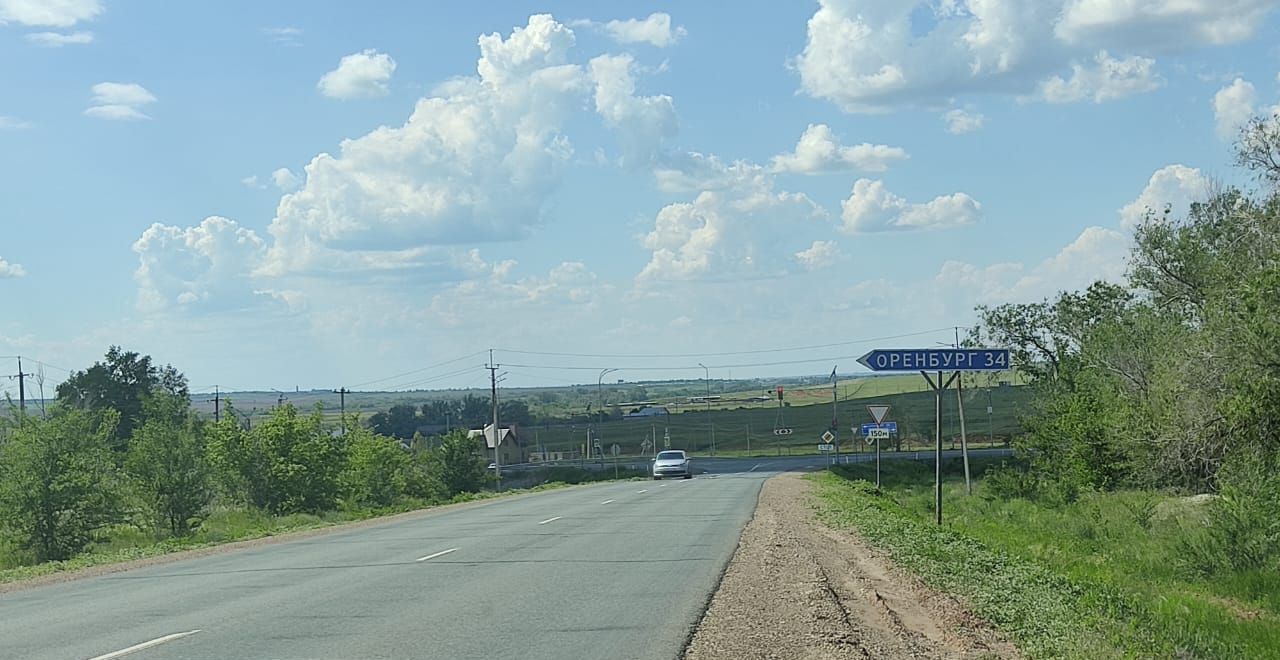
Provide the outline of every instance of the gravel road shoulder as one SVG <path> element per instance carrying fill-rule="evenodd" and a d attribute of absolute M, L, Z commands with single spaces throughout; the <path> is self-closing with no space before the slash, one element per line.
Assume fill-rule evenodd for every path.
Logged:
<path fill-rule="evenodd" d="M 810 501 L 810 483 L 792 472 L 771 478 L 764 484 L 755 514 L 741 536 L 738 548 L 685 653 L 686 659 L 727 658 L 800 658 L 820 660 L 840 658 L 1020 658 L 1016 649 L 952 598 L 924 587 L 917 579 L 893 567 L 889 561 L 851 533 L 829 529 L 816 520 Z"/>

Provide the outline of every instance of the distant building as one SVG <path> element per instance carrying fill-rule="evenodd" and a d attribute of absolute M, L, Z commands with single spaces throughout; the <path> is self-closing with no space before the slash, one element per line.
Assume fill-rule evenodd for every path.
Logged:
<path fill-rule="evenodd" d="M 658 406 L 651 406 L 642 408 L 624 415 L 624 419 L 650 418 L 668 415 L 669 411 L 666 407 Z"/>
<path fill-rule="evenodd" d="M 524 444 L 519 437 L 516 427 L 500 427 L 498 446 L 502 464 L 507 465 L 528 462 L 528 453 Z M 493 424 L 485 426 L 483 430 L 477 429 L 469 431 L 468 437 L 472 439 L 483 439 L 484 456 L 492 462 L 494 454 L 494 443 Z"/>

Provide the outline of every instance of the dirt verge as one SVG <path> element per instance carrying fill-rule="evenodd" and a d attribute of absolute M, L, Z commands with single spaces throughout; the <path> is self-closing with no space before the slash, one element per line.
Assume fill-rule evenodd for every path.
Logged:
<path fill-rule="evenodd" d="M 739 546 L 683 657 L 693 660 L 708 658 L 799 658 L 821 660 L 840 658 L 1018 658 L 1018 651 L 951 597 L 926 588 L 916 578 L 894 568 L 888 560 L 854 535 L 827 528 L 816 520 L 809 498 L 810 484 L 797 474 L 785 474 L 765 481 L 755 514 L 741 536 Z"/>

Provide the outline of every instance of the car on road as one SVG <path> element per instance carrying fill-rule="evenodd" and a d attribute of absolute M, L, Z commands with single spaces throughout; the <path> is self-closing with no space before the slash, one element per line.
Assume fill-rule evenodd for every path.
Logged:
<path fill-rule="evenodd" d="M 692 478 L 692 471 L 691 462 L 687 454 L 682 450 L 665 450 L 657 454 L 653 463 L 652 475 L 654 480 L 658 480 L 664 477 L 682 477 L 686 479 Z"/>

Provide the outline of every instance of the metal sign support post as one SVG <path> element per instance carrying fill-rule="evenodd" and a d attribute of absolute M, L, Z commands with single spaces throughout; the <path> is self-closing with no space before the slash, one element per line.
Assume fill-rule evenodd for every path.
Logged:
<path fill-rule="evenodd" d="M 944 372 L 937 371 L 937 381 L 935 382 L 927 371 L 920 371 L 935 394 L 935 516 L 937 525 L 942 525 L 942 499 L 943 487 L 941 465 L 942 444 L 941 425 L 941 409 L 942 395 L 956 379 L 960 374 L 959 370 L 955 372 L 944 382 Z"/>
<path fill-rule="evenodd" d="M 879 492 L 881 488 L 881 477 L 880 454 L 880 449 L 881 439 L 877 438 L 875 443 L 876 447 L 876 488 Z"/>

